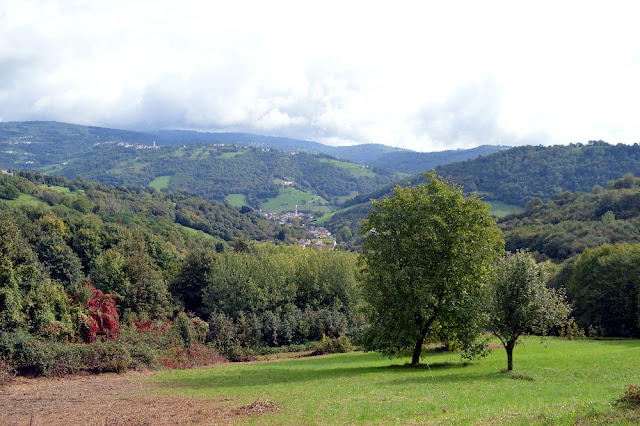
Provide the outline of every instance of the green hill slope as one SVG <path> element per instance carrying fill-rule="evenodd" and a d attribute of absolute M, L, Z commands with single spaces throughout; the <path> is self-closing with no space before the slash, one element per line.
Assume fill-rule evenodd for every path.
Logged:
<path fill-rule="evenodd" d="M 479 196 L 489 202 L 496 202 L 501 208 L 501 215 L 521 209 L 530 200 L 537 197 L 548 200 L 567 191 L 576 192 L 589 192 L 596 186 L 606 187 L 609 182 L 628 173 L 640 176 L 640 148 L 637 144 L 631 145 L 611 145 L 604 142 L 590 142 L 586 145 L 580 144 L 547 147 L 537 146 L 518 147 L 470 160 L 436 167 L 437 173 L 462 186 L 466 192 L 477 192 Z M 365 218 L 369 208 L 369 200 L 391 195 L 394 184 L 378 188 L 373 193 L 359 195 L 345 202 L 343 207 L 353 207 L 335 213 L 325 224 L 333 233 L 347 225 L 355 235 L 361 218 Z M 397 182 L 401 185 L 418 184 L 424 180 L 424 175 L 419 174 Z"/>
<path fill-rule="evenodd" d="M 609 190 L 597 190 L 593 193 L 575 193 L 567 192 L 555 195 L 546 203 L 532 206 L 525 212 L 505 217 L 498 222 L 503 232 L 507 250 L 527 249 L 540 254 L 544 258 L 561 261 L 581 253 L 584 249 L 597 247 L 605 243 L 640 242 L 640 180 L 629 175 L 613 183 Z"/>
<path fill-rule="evenodd" d="M 487 199 L 522 205 L 536 196 L 548 201 L 555 194 L 567 191 L 589 192 L 596 185 L 606 186 L 609 180 L 617 179 L 627 173 L 640 174 L 640 148 L 637 144 L 631 145 L 612 145 L 599 141 L 586 144 L 573 144 L 565 146 L 530 146 L 518 147 L 473 160 L 440 166 L 437 170 L 439 174 L 450 177 L 455 182 L 463 185 L 466 191 L 471 192 L 476 191 Z"/>
<path fill-rule="evenodd" d="M 324 156 L 305 153 L 283 153 L 278 151 L 251 147 L 196 145 L 177 146 L 139 150 L 110 145 L 95 146 L 93 154 L 71 162 L 57 173 L 70 178 L 79 176 L 115 185 L 132 184 L 143 185 L 162 184 L 171 191 L 189 191 L 208 199 L 225 200 L 228 196 L 238 197 L 243 196 L 251 207 L 260 208 L 271 200 L 277 198 L 289 188 L 294 188 L 306 194 L 311 199 L 323 199 L 320 204 L 305 206 L 312 210 L 321 207 L 334 209 L 343 198 L 371 191 L 380 186 L 397 180 L 402 174 L 384 169 L 366 167 Z"/>

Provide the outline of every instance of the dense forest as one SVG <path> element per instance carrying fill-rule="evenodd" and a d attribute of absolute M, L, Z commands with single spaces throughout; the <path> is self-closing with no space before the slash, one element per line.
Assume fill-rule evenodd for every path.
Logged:
<path fill-rule="evenodd" d="M 638 144 L 630 145 L 619 144 L 611 145 L 601 141 L 592 141 L 586 144 L 581 143 L 558 146 L 526 146 L 514 148 L 473 160 L 440 166 L 437 170 L 439 174 L 449 177 L 455 182 L 462 185 L 467 192 L 476 192 L 481 196 L 489 200 L 498 200 L 523 206 L 532 198 L 538 197 L 544 200 L 550 199 L 553 195 L 567 191 L 578 192 L 589 192 L 596 185 L 605 186 L 609 180 L 617 179 L 627 173 L 640 174 L 640 148 Z"/>
<path fill-rule="evenodd" d="M 591 193 L 580 193 L 566 192 L 555 195 L 546 203 L 537 198 L 530 201 L 525 212 L 511 215 L 499 220 L 498 224 L 503 233 L 507 250 L 527 249 L 540 255 L 540 259 L 550 259 L 556 262 L 561 262 L 581 253 L 588 248 L 594 248 L 607 243 L 629 242 L 634 243 L 640 242 L 640 180 L 627 173 L 623 178 L 609 183 L 609 189 L 604 189 L 599 186 L 594 187 Z"/>
<path fill-rule="evenodd" d="M 599 141 L 586 144 L 573 144 L 566 146 L 526 146 L 513 148 L 475 159 L 436 167 L 437 173 L 462 186 L 467 194 L 475 192 L 481 197 L 489 202 L 498 201 L 524 207 L 530 200 L 538 198 L 544 202 L 567 192 L 591 192 L 594 187 L 607 187 L 608 183 L 628 173 L 640 176 L 640 147 L 636 145 L 612 145 Z M 395 184 L 381 186 L 371 193 L 358 195 L 343 202 L 343 210 L 336 211 L 325 225 L 334 232 L 346 226 L 355 235 L 361 221 L 370 209 L 369 199 L 378 199 L 390 195 Z M 425 174 L 418 174 L 398 181 L 398 185 L 417 185 L 425 181 Z"/>
<path fill-rule="evenodd" d="M 505 150 L 511 148 L 506 146 L 490 145 L 483 145 L 475 148 L 467 149 L 449 150 L 434 152 L 393 151 L 385 153 L 370 163 L 376 166 L 386 168 L 406 173 L 416 173 L 428 171 L 434 169 L 439 166 L 462 161 L 471 160 Z"/>
<path fill-rule="evenodd" d="M 362 322 L 356 311 L 359 298 L 355 277 L 355 254 L 306 250 L 296 245 L 259 244 L 257 240 L 278 242 L 281 229 L 249 209 L 242 213 L 231 207 L 184 194 L 174 194 L 143 187 L 112 187 L 91 182 L 22 172 L 18 176 L 0 175 L 0 325 L 0 358 L 20 371 L 49 374 L 81 370 L 118 371 L 135 364 L 172 366 L 187 362 L 204 362 L 219 352 L 235 358 L 258 348 L 305 343 L 326 336 L 333 337 L 354 332 Z M 200 224 L 208 229 L 206 234 L 193 229 Z M 204 346 L 205 340 L 216 343 Z"/>

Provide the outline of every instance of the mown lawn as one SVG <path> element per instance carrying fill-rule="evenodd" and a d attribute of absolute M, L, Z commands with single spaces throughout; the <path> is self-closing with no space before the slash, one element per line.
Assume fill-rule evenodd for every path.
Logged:
<path fill-rule="evenodd" d="M 496 349 L 489 357 L 470 364 L 462 363 L 458 354 L 429 352 L 422 361 L 430 367 L 412 368 L 405 365 L 409 359 L 390 359 L 374 353 L 355 353 L 269 362 L 218 365 L 210 368 L 187 370 L 165 370 L 154 375 L 151 380 L 159 384 L 163 394 L 206 399 L 221 407 L 238 407 L 259 401 L 273 403 L 280 409 L 252 418 L 252 422 L 272 424 L 349 424 L 368 423 L 385 424 L 516 423 L 572 424 L 578 422 L 598 423 L 612 421 L 624 424 L 633 424 L 640 421 L 640 410 L 625 410 L 615 406 L 615 400 L 622 395 L 626 384 L 640 384 L 640 340 L 623 340 L 607 341 L 550 339 L 542 343 L 539 338 L 528 338 L 524 346 L 517 347 L 514 355 L 515 369 L 513 374 L 505 373 L 506 357 L 503 349 Z"/>

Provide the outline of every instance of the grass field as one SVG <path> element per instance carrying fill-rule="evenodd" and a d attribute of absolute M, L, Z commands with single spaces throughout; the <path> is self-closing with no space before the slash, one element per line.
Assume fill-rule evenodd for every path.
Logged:
<path fill-rule="evenodd" d="M 360 205 L 358 204 L 356 205 L 350 206 L 346 208 L 339 210 L 335 212 L 332 212 L 316 220 L 316 224 L 323 224 L 330 220 L 336 213 L 349 211 L 350 210 Z"/>
<path fill-rule="evenodd" d="M 449 424 L 453 423 L 520 424 L 571 424 L 575 422 L 635 424 L 640 420 L 640 409 L 626 410 L 615 405 L 627 384 L 640 384 L 640 340 L 597 341 L 593 340 L 573 341 L 550 339 L 541 344 L 540 338 L 529 338 L 514 351 L 515 372 L 505 374 L 506 356 L 503 349 L 495 349 L 489 357 L 468 365 L 461 363 L 459 355 L 450 353 L 430 353 L 422 360 L 430 367 L 412 368 L 405 366 L 409 359 L 389 359 L 374 353 L 355 353 L 269 362 L 241 364 L 224 364 L 208 368 L 188 370 L 163 370 L 149 379 L 160 386 L 160 394 L 207 400 L 223 409 L 261 402 L 278 408 L 251 419 L 259 424 Z"/>
<path fill-rule="evenodd" d="M 173 176 L 171 175 L 167 175 L 163 176 L 160 176 L 151 181 L 148 186 L 159 190 L 162 189 L 167 188 L 170 181 Z"/>
<path fill-rule="evenodd" d="M 353 176 L 358 177 L 366 177 L 375 178 L 376 174 L 368 167 L 359 164 L 353 163 L 337 160 L 332 159 L 320 158 L 319 161 L 324 162 L 328 162 L 333 164 L 338 167 L 342 168 L 349 171 Z"/>
<path fill-rule="evenodd" d="M 515 212 L 520 212 L 525 211 L 523 207 L 517 205 L 509 204 L 499 201 L 487 201 L 491 206 L 490 214 L 497 217 L 503 217 Z"/>
<path fill-rule="evenodd" d="M 61 193 L 69 193 L 71 192 L 69 188 L 60 186 L 50 185 L 42 185 L 39 187 L 46 189 Z"/>
<path fill-rule="evenodd" d="M 262 209 L 266 211 L 275 212 L 294 211 L 297 204 L 300 210 L 301 209 L 326 212 L 330 211 L 330 207 L 323 205 L 328 203 L 327 201 L 320 197 L 308 192 L 305 192 L 293 187 L 288 187 L 284 188 L 280 188 L 280 192 L 278 196 L 262 204 Z"/>
<path fill-rule="evenodd" d="M 224 159 L 228 158 L 232 158 L 238 155 L 244 154 L 249 151 L 245 150 L 241 150 L 243 149 L 233 152 L 224 152 L 218 157 Z"/>
<path fill-rule="evenodd" d="M 226 201 L 230 204 L 235 207 L 241 207 L 249 204 L 246 195 L 242 194 L 230 194 L 225 197 Z"/>
<path fill-rule="evenodd" d="M 45 203 L 30 195 L 26 194 L 21 194 L 17 199 L 11 200 L 6 200 L 2 199 L 3 202 L 10 205 L 26 205 L 36 207 Z"/>
<path fill-rule="evenodd" d="M 215 238 L 211 235 L 199 230 L 189 227 L 179 224 L 178 224 L 181 228 L 190 233 L 201 235 L 207 239 L 213 239 Z"/>

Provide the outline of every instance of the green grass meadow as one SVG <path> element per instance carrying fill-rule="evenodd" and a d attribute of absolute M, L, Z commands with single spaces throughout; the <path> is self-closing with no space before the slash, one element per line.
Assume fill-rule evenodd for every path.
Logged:
<path fill-rule="evenodd" d="M 20 196 L 14 200 L 8 200 L 2 199 L 3 202 L 10 205 L 26 205 L 36 207 L 40 205 L 44 205 L 44 202 L 30 195 L 26 194 L 20 194 Z"/>
<path fill-rule="evenodd" d="M 331 211 L 330 207 L 326 206 L 327 202 L 326 200 L 309 192 L 305 192 L 293 187 L 287 187 L 283 188 L 280 188 L 278 196 L 269 200 L 262 205 L 262 210 L 273 212 L 277 212 L 294 211 L 297 204 L 300 210 L 306 210 L 327 212 Z"/>
<path fill-rule="evenodd" d="M 245 205 L 249 205 L 248 200 L 245 194 L 233 193 L 235 194 L 228 194 L 225 198 L 226 201 L 231 205 L 235 207 L 241 207 Z"/>
<path fill-rule="evenodd" d="M 497 217 L 504 217 L 512 213 L 519 213 L 524 211 L 525 209 L 521 206 L 506 203 L 499 201 L 486 201 L 491 205 L 490 214 Z"/>
<path fill-rule="evenodd" d="M 168 188 L 168 186 L 173 175 L 163 175 L 165 176 L 160 176 L 151 181 L 148 186 L 159 190 L 162 189 Z"/>
<path fill-rule="evenodd" d="M 202 231 L 189 227 L 179 224 L 178 224 L 181 228 L 188 232 L 193 234 L 200 235 L 207 239 L 215 239 L 213 236 Z"/>
<path fill-rule="evenodd" d="M 332 159 L 320 158 L 319 161 L 322 162 L 327 162 L 331 163 L 336 166 L 344 169 L 350 172 L 353 176 L 358 177 L 368 177 L 375 178 L 376 174 L 368 167 L 359 164 L 343 161 Z"/>
<path fill-rule="evenodd" d="M 504 349 L 495 349 L 489 357 L 469 364 L 462 363 L 458 354 L 430 352 L 421 360 L 430 367 L 411 368 L 406 365 L 410 358 L 390 359 L 377 354 L 357 352 L 316 357 L 253 363 L 226 364 L 200 369 L 159 371 L 150 380 L 160 385 L 160 394 L 207 400 L 222 408 L 234 408 L 260 401 L 273 403 L 280 409 L 249 419 L 238 420 L 266 424 L 489 424 L 572 424 L 576 422 L 634 424 L 640 421 L 640 409 L 630 410 L 616 406 L 615 401 L 622 395 L 627 384 L 640 384 L 640 340 L 569 340 L 529 338 L 514 351 L 514 373 L 505 373 L 506 355 Z"/>

